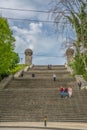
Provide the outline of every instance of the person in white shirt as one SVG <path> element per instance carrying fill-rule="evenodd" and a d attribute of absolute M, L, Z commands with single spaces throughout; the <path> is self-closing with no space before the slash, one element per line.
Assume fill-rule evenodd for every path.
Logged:
<path fill-rule="evenodd" d="M 56 81 L 56 74 L 53 73 L 53 80 Z"/>

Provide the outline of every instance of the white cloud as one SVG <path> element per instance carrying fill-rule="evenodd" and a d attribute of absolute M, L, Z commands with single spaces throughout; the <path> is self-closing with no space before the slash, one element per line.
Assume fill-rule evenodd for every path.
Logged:
<path fill-rule="evenodd" d="M 18 21 L 14 21 L 10 20 L 9 22 L 12 30 L 13 30 L 16 41 L 15 43 L 16 49 L 15 47 L 16 52 L 21 53 L 23 53 L 23 54 L 19 56 L 24 58 L 24 53 L 24 52 L 26 48 L 29 48 L 33 50 L 34 54 L 44 54 L 54 55 L 61 54 L 64 52 L 57 49 L 59 48 L 60 46 L 60 42 L 61 44 L 64 39 L 60 37 L 59 36 L 58 42 L 55 37 L 52 36 L 50 30 L 51 32 L 52 24 L 44 23 L 43 25 L 40 21 L 40 23 L 36 23 L 28 21 L 21 21 L 23 20 Z M 48 10 L 48 3 L 51 1 L 49 0 L 43 2 L 43 0 L 0 0 L 0 7 L 11 8 L 15 8 L 31 10 Z M 38 20 L 47 21 L 48 15 L 47 13 L 37 13 L 28 11 L 24 11 L 10 10 L 1 9 L 2 16 L 7 17 L 27 19 L 34 19 Z M 47 57 L 34 57 L 33 62 L 37 64 L 41 64 L 39 63 L 46 64 L 52 63 L 54 64 L 59 63 L 57 62 L 63 63 L 64 61 L 64 59 L 59 59 L 58 62 L 57 61 L 57 59 L 50 57 L 51 58 Z M 48 35 L 49 33 L 49 37 Z M 49 28 L 51 29 L 48 29 Z"/>
<path fill-rule="evenodd" d="M 42 25 L 41 23 L 32 23 L 28 26 L 30 27 L 26 29 L 27 28 L 20 28 L 16 26 L 14 26 L 13 25 L 12 30 L 15 31 L 16 45 L 16 50 L 18 50 L 18 47 L 20 49 L 19 45 L 20 47 L 22 44 L 22 49 L 21 50 L 24 51 L 23 49 L 25 49 L 29 47 L 30 48 L 34 50 L 34 46 L 37 46 L 37 42 L 38 44 L 37 39 L 38 35 L 41 33 L 41 29 Z"/>
<path fill-rule="evenodd" d="M 16 47 L 15 48 L 16 52 L 20 53 L 24 53 L 25 48 L 26 50 L 27 45 L 25 41 L 20 37 L 19 36 L 15 36 L 16 41 L 15 44 Z"/>
<path fill-rule="evenodd" d="M 29 28 L 20 28 L 16 26 L 13 26 L 12 28 L 15 32 L 16 44 L 15 42 L 16 50 L 16 51 L 20 53 L 24 53 L 25 49 L 28 48 L 32 49 L 33 51 L 34 56 L 39 54 L 40 55 L 44 55 L 44 54 L 47 56 L 43 57 L 44 56 L 35 57 L 33 58 L 33 62 L 37 64 L 40 64 L 41 61 L 41 64 L 45 63 L 47 64 L 52 63 L 53 60 L 53 64 L 57 64 L 60 60 L 62 63 L 61 59 L 57 61 L 57 57 L 50 57 L 46 55 L 48 55 L 52 56 L 53 55 L 57 56 L 56 55 L 62 56 L 60 57 L 64 60 L 62 61 L 65 62 L 64 57 L 63 59 L 62 54 L 64 54 L 64 52 L 63 51 L 65 50 L 63 50 L 59 51 L 58 48 L 60 48 L 60 44 L 58 44 L 65 40 L 66 39 L 61 37 L 57 40 L 59 41 L 55 40 L 55 37 L 50 37 L 46 35 L 43 35 L 44 30 L 42 28 L 43 24 L 42 26 L 42 23 L 30 23 L 29 26 Z"/>
<path fill-rule="evenodd" d="M 29 47 L 31 50 L 34 50 L 34 45 L 32 44 L 30 44 Z"/>
<path fill-rule="evenodd" d="M 42 23 L 30 23 L 29 28 L 30 26 L 30 33 L 35 33 L 33 34 L 41 33 L 41 31 Z"/>

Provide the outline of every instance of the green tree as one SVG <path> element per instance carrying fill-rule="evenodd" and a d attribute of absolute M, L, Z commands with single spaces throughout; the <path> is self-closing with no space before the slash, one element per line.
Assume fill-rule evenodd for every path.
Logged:
<path fill-rule="evenodd" d="M 82 57 L 81 57 L 78 55 L 76 55 L 73 63 L 72 62 L 72 67 L 74 71 L 75 74 L 83 75 L 85 71 L 85 67 Z"/>
<path fill-rule="evenodd" d="M 69 28 L 71 24 L 72 30 L 74 29 L 74 33 L 76 34 L 76 38 L 74 39 L 75 43 L 74 41 L 73 45 L 76 51 L 76 58 L 77 56 L 78 55 L 81 59 L 85 66 L 86 69 L 87 67 L 87 56 L 85 52 L 84 54 L 84 50 L 87 49 L 87 1 L 83 0 L 58 0 L 54 2 L 55 4 L 53 5 L 55 5 L 52 10 L 54 19 L 55 24 L 56 22 L 57 28 L 58 29 L 60 29 L 60 27 L 63 31 L 66 30 L 67 25 Z M 82 53 L 81 50 L 83 50 L 83 54 L 80 53 Z M 78 63 L 79 65 L 79 61 L 77 63 L 76 61 L 76 65 Z M 72 42 L 69 43 L 72 44 Z M 77 60 L 77 58 L 75 59 Z"/>
<path fill-rule="evenodd" d="M 12 61 L 19 62 L 15 60 L 17 60 L 17 56 L 15 52 L 14 51 L 14 44 L 13 44 L 15 40 L 15 37 L 14 39 L 13 34 L 6 19 L 2 18 L 0 18 L 0 75 L 1 75 L 8 72 L 8 71 L 12 64 Z"/>
<path fill-rule="evenodd" d="M 62 29 L 62 31 L 65 31 L 67 27 L 69 28 L 71 24 L 72 26 L 72 31 L 74 28 L 74 33 L 76 34 L 76 38 L 73 40 L 76 41 L 75 44 L 74 43 L 77 53 L 81 52 L 80 51 L 80 47 L 82 46 L 84 50 L 85 47 L 87 47 L 87 1 L 83 0 L 57 0 L 55 1 L 54 1 L 53 5 L 54 3 L 54 5 L 51 10 L 52 10 L 55 24 L 57 25 L 57 29 Z M 73 42 L 69 43 L 72 44 L 72 43 Z M 70 30 L 69 33 L 70 35 Z"/>
<path fill-rule="evenodd" d="M 19 64 L 20 59 L 18 53 L 13 52 L 12 55 L 12 57 L 10 69 L 13 69 L 17 64 L 18 62 Z"/>

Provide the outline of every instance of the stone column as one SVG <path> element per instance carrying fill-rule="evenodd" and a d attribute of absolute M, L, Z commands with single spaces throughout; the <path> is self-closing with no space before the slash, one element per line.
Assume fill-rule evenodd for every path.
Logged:
<path fill-rule="evenodd" d="M 73 60 L 73 58 L 74 50 L 71 48 L 69 48 L 66 50 L 67 62 L 68 63 Z"/>
<path fill-rule="evenodd" d="M 26 49 L 25 52 L 25 64 L 27 65 L 31 65 L 32 63 L 32 55 L 33 53 L 31 49 Z"/>

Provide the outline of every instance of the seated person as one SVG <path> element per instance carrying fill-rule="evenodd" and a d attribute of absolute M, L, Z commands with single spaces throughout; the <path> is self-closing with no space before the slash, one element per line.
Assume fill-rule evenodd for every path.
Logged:
<path fill-rule="evenodd" d="M 50 68 L 48 64 L 48 70 Z"/>
<path fill-rule="evenodd" d="M 69 87 L 68 90 L 69 97 L 73 96 L 72 95 L 72 87 Z"/>
<path fill-rule="evenodd" d="M 35 77 L 35 74 L 33 72 L 32 77 Z"/>
<path fill-rule="evenodd" d="M 48 69 L 52 69 L 52 65 L 48 65 Z"/>
<path fill-rule="evenodd" d="M 63 97 L 64 97 L 64 89 L 61 85 L 59 92 L 60 90 L 60 96 Z"/>
<path fill-rule="evenodd" d="M 49 65 L 49 69 L 52 69 L 52 65 Z"/>
<path fill-rule="evenodd" d="M 24 71 L 21 72 L 21 77 L 23 77 L 24 73 Z"/>
<path fill-rule="evenodd" d="M 69 96 L 68 92 L 68 88 L 65 88 L 64 93 L 64 97 L 68 97 Z"/>

